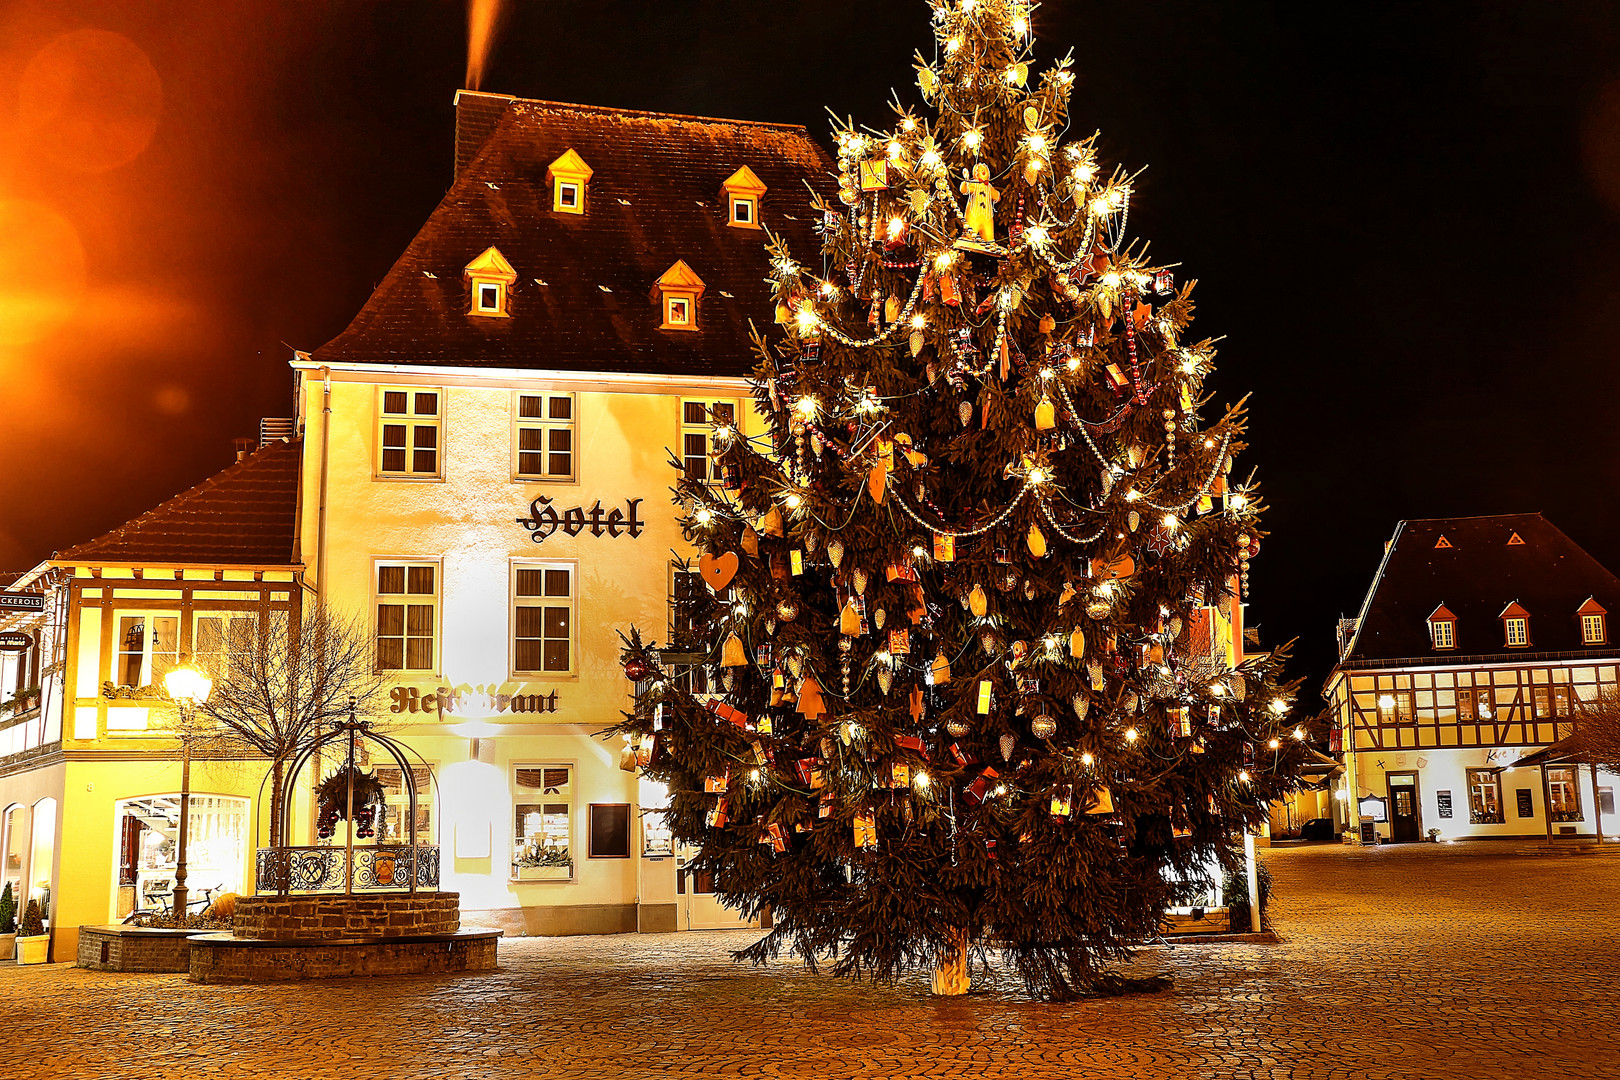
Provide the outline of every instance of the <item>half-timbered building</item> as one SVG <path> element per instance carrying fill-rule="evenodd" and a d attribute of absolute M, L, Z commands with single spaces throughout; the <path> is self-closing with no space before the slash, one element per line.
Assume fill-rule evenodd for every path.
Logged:
<path fill-rule="evenodd" d="M 1403 521 L 1397 525 L 1359 613 L 1339 626 L 1340 657 L 1326 688 L 1346 762 L 1345 795 L 1352 818 L 1362 821 L 1361 835 L 1397 842 L 1422 840 L 1435 831 L 1442 838 L 1536 836 L 1589 837 L 1614 834 L 1614 777 L 1566 762 L 1514 767 L 1521 759 L 1570 735 L 1575 705 L 1615 688 L 1620 655 L 1609 613 L 1620 615 L 1620 580 L 1538 513 Z"/>

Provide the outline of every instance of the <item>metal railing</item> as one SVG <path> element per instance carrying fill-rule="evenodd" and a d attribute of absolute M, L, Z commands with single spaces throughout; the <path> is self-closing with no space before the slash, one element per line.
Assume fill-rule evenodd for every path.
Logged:
<path fill-rule="evenodd" d="M 259 849 L 256 854 L 256 892 L 262 895 L 274 893 L 342 893 L 346 891 L 437 890 L 440 877 L 440 848 L 436 845 L 416 845 L 414 882 L 412 875 L 412 848 L 408 845 L 356 846 L 352 849 L 332 846 L 297 846 Z"/>

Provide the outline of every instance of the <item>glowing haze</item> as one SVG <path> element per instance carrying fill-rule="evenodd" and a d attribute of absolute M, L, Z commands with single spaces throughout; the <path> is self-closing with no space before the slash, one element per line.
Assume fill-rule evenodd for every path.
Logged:
<path fill-rule="evenodd" d="M 480 89 L 501 12 L 501 0 L 469 0 L 468 37 L 468 52 L 465 84 L 468 89 Z"/>

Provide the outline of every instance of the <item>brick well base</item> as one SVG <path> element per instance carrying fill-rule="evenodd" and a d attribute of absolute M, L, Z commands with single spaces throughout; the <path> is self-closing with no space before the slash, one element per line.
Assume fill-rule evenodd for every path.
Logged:
<path fill-rule="evenodd" d="M 449 934 L 354 940 L 271 941 L 239 938 L 228 934 L 205 935 L 191 940 L 190 981 L 201 983 L 249 983 L 337 977 L 480 971 L 495 969 L 499 930 L 460 930 Z"/>
<path fill-rule="evenodd" d="M 233 925 L 235 937 L 265 940 L 293 940 L 304 941 L 369 937 L 453 934 L 460 926 L 458 892 L 422 892 L 340 896 L 246 896 L 237 899 Z"/>

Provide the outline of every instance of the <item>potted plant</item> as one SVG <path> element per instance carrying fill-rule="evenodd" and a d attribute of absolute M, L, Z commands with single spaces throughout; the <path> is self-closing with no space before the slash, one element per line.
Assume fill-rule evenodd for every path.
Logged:
<path fill-rule="evenodd" d="M 571 878 L 573 863 L 567 848 L 559 846 L 543 846 L 537 843 L 532 843 L 521 850 L 513 865 L 513 875 L 516 880 L 523 881 L 548 880 L 567 880 Z"/>
<path fill-rule="evenodd" d="M 0 957 L 14 954 L 17 925 L 15 899 L 12 884 L 8 881 L 0 893 Z"/>
<path fill-rule="evenodd" d="M 16 942 L 16 959 L 19 964 L 31 964 L 47 962 L 50 937 L 44 926 L 38 901 L 31 899 L 28 903 Z"/>

